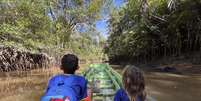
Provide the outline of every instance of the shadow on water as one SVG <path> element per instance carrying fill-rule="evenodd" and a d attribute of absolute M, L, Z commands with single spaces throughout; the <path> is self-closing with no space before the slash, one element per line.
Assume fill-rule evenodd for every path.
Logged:
<path fill-rule="evenodd" d="M 145 71 L 147 72 L 144 72 L 146 80 L 146 90 L 149 96 L 150 96 L 158 101 L 201 101 L 201 75 L 195 75 L 197 76 L 189 75 L 183 75 L 167 73 L 155 72 Z M 122 72 L 122 69 L 117 68 L 119 69 L 115 69 L 120 73 Z"/>

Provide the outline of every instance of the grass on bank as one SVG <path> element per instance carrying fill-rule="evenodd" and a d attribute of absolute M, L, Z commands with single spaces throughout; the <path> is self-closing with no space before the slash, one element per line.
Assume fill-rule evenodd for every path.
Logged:
<path fill-rule="evenodd" d="M 39 101 L 45 90 L 47 85 L 47 83 L 50 77 L 57 74 L 63 72 L 57 67 L 52 67 L 54 68 L 45 69 L 41 69 L 29 71 L 23 72 L 17 72 L 1 73 L 0 76 L 0 101 Z M 86 67 L 89 65 L 85 64 L 81 64 L 80 69 L 77 73 L 79 73 L 86 69 Z"/>

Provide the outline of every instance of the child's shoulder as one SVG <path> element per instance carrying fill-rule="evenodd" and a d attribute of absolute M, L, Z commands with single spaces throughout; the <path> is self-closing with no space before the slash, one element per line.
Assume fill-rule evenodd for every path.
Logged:
<path fill-rule="evenodd" d="M 70 86 L 75 85 L 81 85 L 85 86 L 87 83 L 87 81 L 84 77 L 76 75 L 70 75 L 62 74 L 59 74 L 52 76 L 49 81 L 48 84 L 48 85 L 52 86 L 53 85 L 57 85 L 61 83 L 63 83 L 67 85 L 72 85 Z"/>
<path fill-rule="evenodd" d="M 126 94 L 125 90 L 121 88 L 122 89 L 119 89 L 116 93 L 116 94 L 125 96 Z"/>
<path fill-rule="evenodd" d="M 122 101 L 122 100 L 125 101 L 129 101 L 129 99 L 124 89 L 123 90 L 122 88 L 118 90 L 115 95 L 115 100 L 113 101 Z M 120 98 L 121 100 L 119 100 Z"/>
<path fill-rule="evenodd" d="M 50 80 L 61 79 L 59 80 L 64 79 L 73 79 L 81 81 L 88 81 L 82 76 L 71 74 L 58 74 L 53 76 L 52 76 Z"/>
<path fill-rule="evenodd" d="M 71 75 L 71 78 L 73 78 L 77 81 L 85 83 L 83 82 L 87 82 L 87 79 L 86 81 L 85 77 L 78 75 Z"/>

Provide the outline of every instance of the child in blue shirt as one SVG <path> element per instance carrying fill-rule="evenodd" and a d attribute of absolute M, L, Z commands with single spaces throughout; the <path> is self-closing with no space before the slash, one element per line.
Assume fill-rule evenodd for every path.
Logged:
<path fill-rule="evenodd" d="M 116 93 L 114 99 L 114 101 L 145 101 L 146 96 L 145 93 L 145 82 L 143 74 L 139 69 L 134 66 L 128 66 L 124 69 L 122 81 L 123 81 L 123 88 L 119 89 Z"/>
<path fill-rule="evenodd" d="M 59 74 L 53 77 L 49 80 L 48 86 L 44 95 L 41 99 L 41 101 L 79 101 L 87 97 L 87 82 L 85 78 L 81 76 L 75 75 L 75 71 L 78 69 L 79 69 L 78 61 L 79 61 L 78 57 L 72 54 L 66 54 L 68 55 L 64 55 L 61 61 L 61 70 L 63 70 L 64 74 Z"/>

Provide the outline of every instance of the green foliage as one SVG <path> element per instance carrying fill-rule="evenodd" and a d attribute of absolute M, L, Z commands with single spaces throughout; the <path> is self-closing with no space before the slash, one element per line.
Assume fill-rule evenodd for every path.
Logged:
<path fill-rule="evenodd" d="M 101 10 L 103 2 L 100 0 L 85 0 L 91 3 L 87 4 L 82 0 L 9 0 L 0 0 L 0 39 L 1 45 L 13 46 L 19 48 L 28 50 L 36 52 L 40 52 L 42 51 L 54 56 L 59 56 L 67 52 L 73 52 L 79 55 L 88 56 L 91 54 L 95 55 L 101 53 L 100 45 L 94 44 L 98 40 L 93 40 L 93 36 L 88 33 L 92 27 L 89 27 L 86 32 L 84 32 L 86 36 L 81 35 L 84 34 L 77 29 L 76 30 L 76 26 L 83 23 L 89 26 L 96 25 L 94 24 L 97 19 L 94 15 L 98 16 Z M 93 33 L 97 33 L 94 29 Z M 93 5 L 98 4 L 99 6 Z"/>
<path fill-rule="evenodd" d="M 145 61 L 149 61 L 153 59 L 165 56 L 177 56 L 187 52 L 196 51 L 200 51 L 201 43 L 201 38 L 200 34 L 201 30 L 200 28 L 201 24 L 201 16 L 200 12 L 201 4 L 200 0 L 141 0 L 128 0 L 127 6 L 123 8 L 120 12 L 112 15 L 109 21 L 110 31 L 110 35 L 108 41 L 108 46 L 105 50 L 111 60 L 117 61 L 118 60 L 123 60 L 128 61 L 130 60 L 140 62 Z"/>

